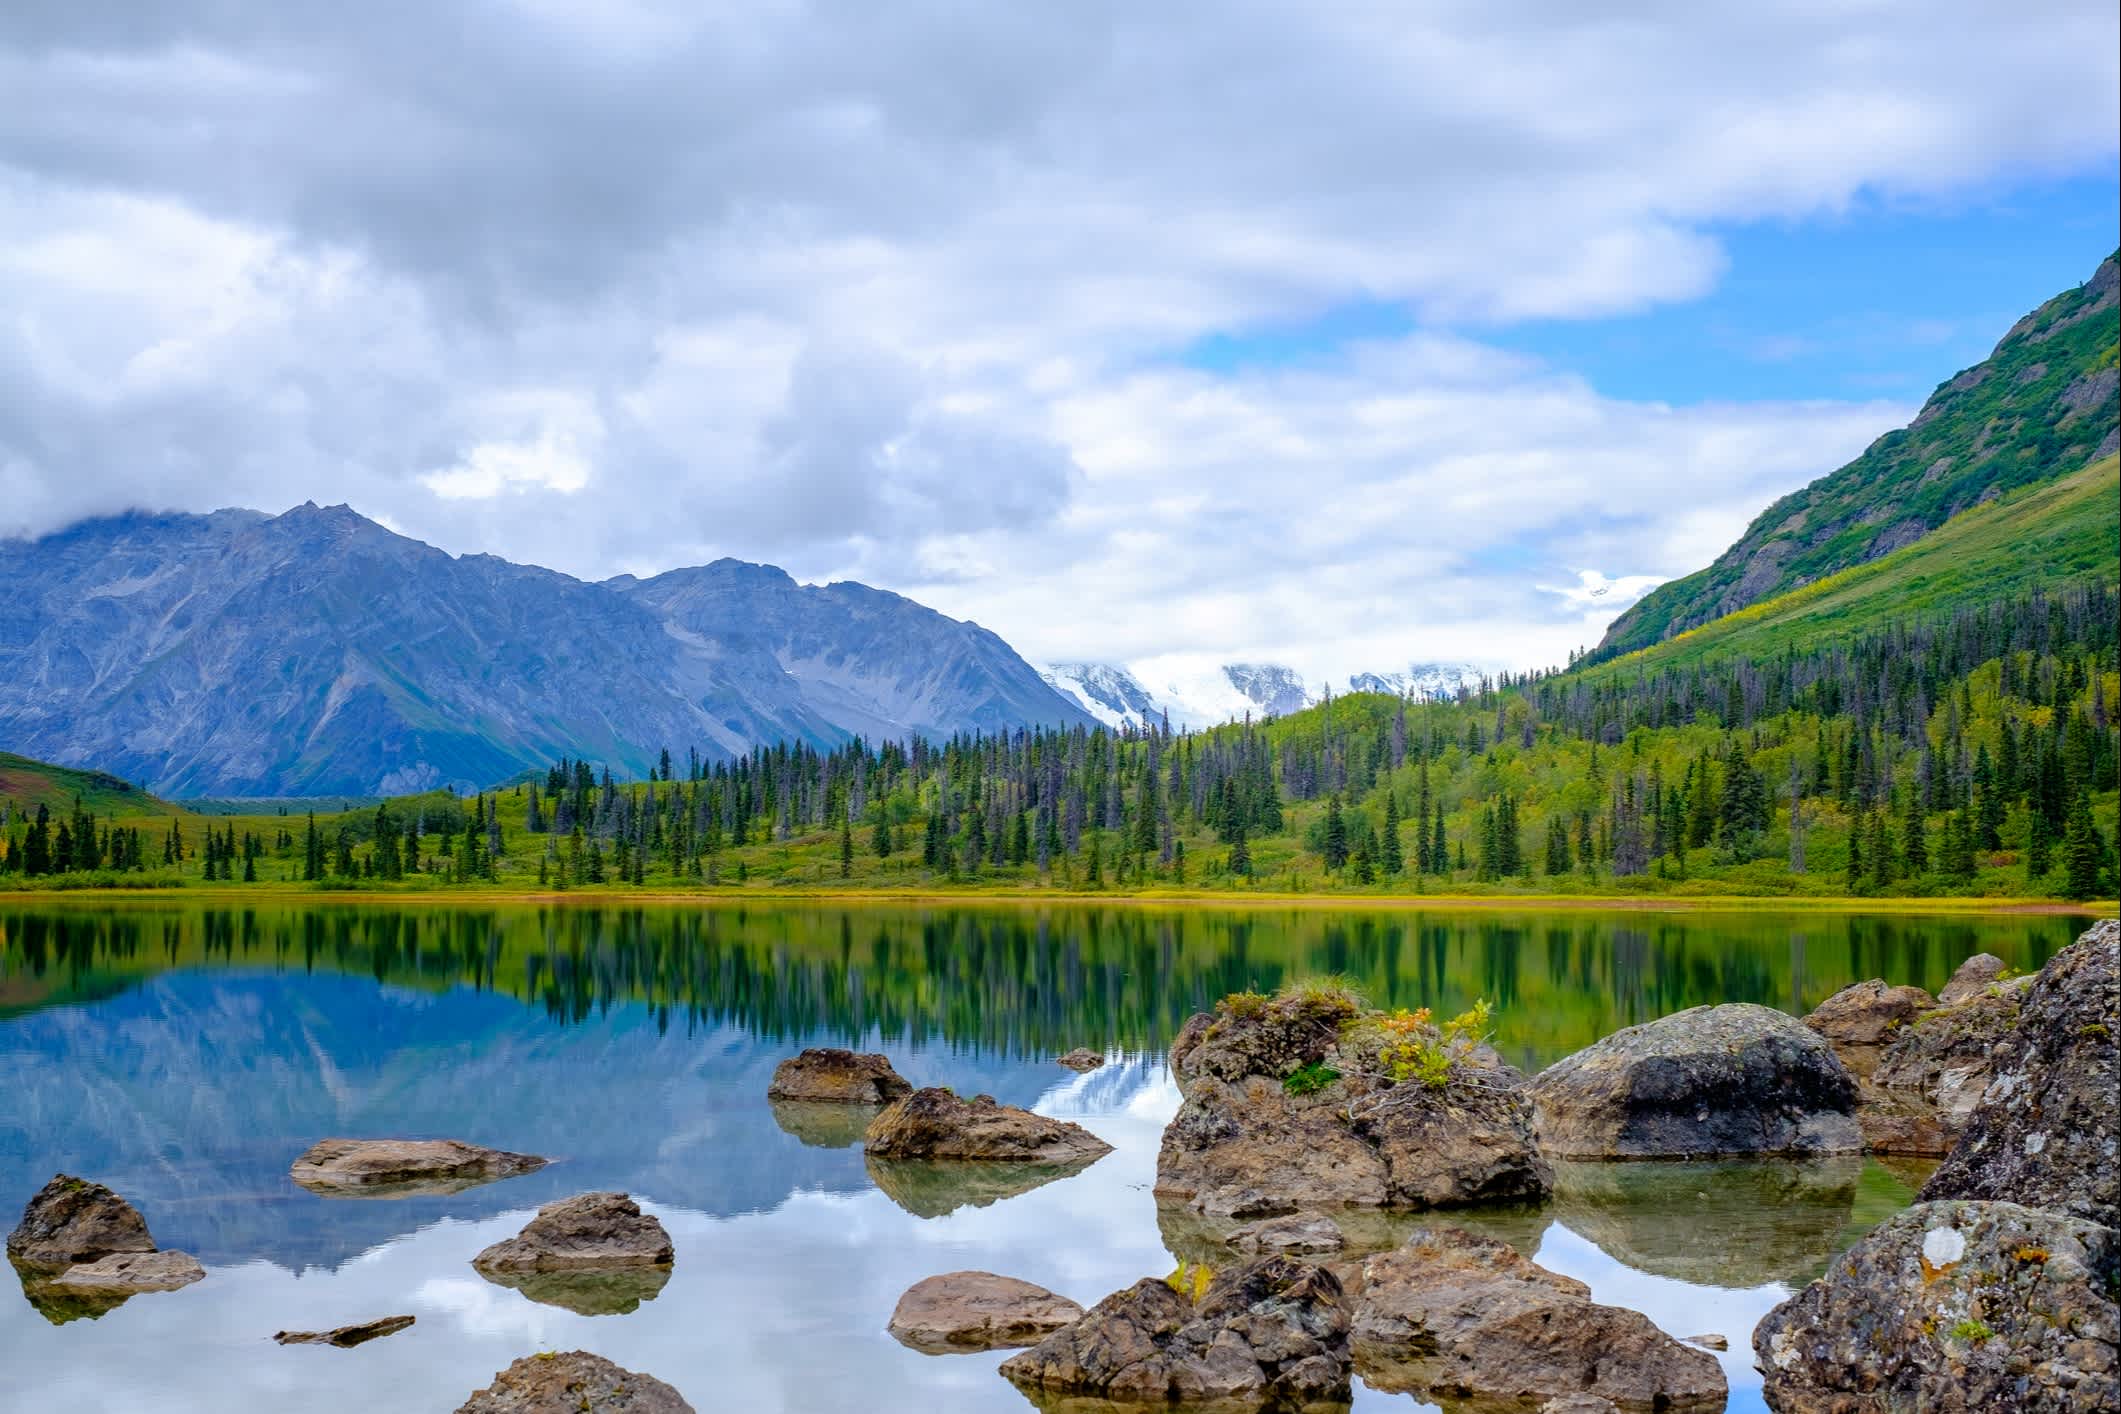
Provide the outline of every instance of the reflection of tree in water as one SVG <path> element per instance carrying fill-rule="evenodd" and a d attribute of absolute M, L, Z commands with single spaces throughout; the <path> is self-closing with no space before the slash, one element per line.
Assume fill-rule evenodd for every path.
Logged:
<path fill-rule="evenodd" d="M 461 986 L 510 995 L 567 1024 L 598 1016 L 622 1001 L 648 1004 L 660 1028 L 738 1025 L 764 1038 L 879 1036 L 919 1044 L 938 1040 L 1012 1055 L 1082 1046 L 1142 1051 L 1163 1046 L 1188 1016 L 1234 990 L 1271 990 L 1295 976 L 1342 972 L 1381 1006 L 1428 1006 L 1448 1016 L 1484 996 L 1497 1004 L 1498 1047 L 1519 1064 L 1541 1065 L 1618 1028 L 1701 1003 L 1747 999 L 1802 1010 L 1848 982 L 1875 975 L 1937 987 L 1961 957 L 1985 948 L 2022 967 L 2035 966 L 2077 932 L 2073 918 L 1950 920 L 1871 918 L 1819 929 L 1816 918 L 1756 912 L 1685 916 L 1604 912 L 1257 910 L 989 906 L 757 907 L 314 905 L 275 902 L 237 908 L 160 905 L 61 909 L 0 905 L 0 1006 L 15 1012 L 105 995 L 169 967 L 238 964 L 371 976 L 388 984 L 433 990 Z M 1534 939 L 1545 963 L 1525 966 Z"/>

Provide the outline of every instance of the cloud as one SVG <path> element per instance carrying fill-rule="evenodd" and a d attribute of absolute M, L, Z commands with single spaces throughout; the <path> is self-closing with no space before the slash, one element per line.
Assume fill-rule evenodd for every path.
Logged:
<path fill-rule="evenodd" d="M 28 4 L 0 19 L 0 532 L 36 531 L 129 505 L 193 508 L 345 500 L 422 538 L 600 576 L 736 554 L 922 593 L 1044 655 L 1281 654 L 1345 672 L 1377 654 L 1543 660 L 1604 613 L 1537 590 L 1589 566 L 1622 581 L 1697 567 L 1766 499 L 1829 467 L 1908 410 L 1901 404 L 1665 407 L 1616 401 L 1480 342 L 1492 328 L 1533 319 L 1610 317 L 1700 295 L 1724 274 L 1723 228 L 2111 164 L 2120 91 L 2111 6 L 1812 6 L 1746 10 L 1497 5 L 1368 12 L 1263 4 L 1017 7 L 522 1 L 241 8 L 179 0 L 142 10 Z M 1353 301 L 1406 310 L 1415 333 L 1247 374 L 1173 369 L 1173 354 L 1217 334 L 1297 325 Z"/>

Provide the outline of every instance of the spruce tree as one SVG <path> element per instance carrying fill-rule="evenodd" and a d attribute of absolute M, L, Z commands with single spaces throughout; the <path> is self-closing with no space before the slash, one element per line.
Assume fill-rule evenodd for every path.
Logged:
<path fill-rule="evenodd" d="M 1387 791 L 1381 851 L 1381 865 L 1386 877 L 1396 877 L 1404 871 L 1404 855 L 1400 838 L 1401 820 L 1395 792 Z"/>

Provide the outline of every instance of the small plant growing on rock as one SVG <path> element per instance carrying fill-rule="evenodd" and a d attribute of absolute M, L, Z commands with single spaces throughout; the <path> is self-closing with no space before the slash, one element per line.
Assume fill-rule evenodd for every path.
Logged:
<path fill-rule="evenodd" d="M 1979 1343 L 1992 1338 L 1995 1334 L 1994 1330 L 1981 1320 L 1970 1317 L 1960 1321 L 1952 1328 L 1950 1335 L 1955 1339 L 1968 1343 Z"/>
<path fill-rule="evenodd" d="M 1194 1263 L 1181 1260 L 1173 1271 L 1165 1279 L 1166 1285 L 1196 1304 L 1202 1299 L 1211 1283 L 1213 1274 L 1212 1270 L 1206 1263 Z"/>
<path fill-rule="evenodd" d="M 1455 1065 L 1485 1039 L 1493 1010 L 1484 998 L 1473 1007 L 1439 1025 L 1432 1024 L 1430 1009 L 1400 1010 L 1381 1016 L 1377 1023 L 1384 1037 L 1378 1057 L 1388 1077 L 1396 1083 L 1414 1082 L 1433 1090 L 1447 1088 Z"/>
<path fill-rule="evenodd" d="M 1341 1078 L 1341 1072 L 1321 1063 L 1311 1062 L 1301 1066 L 1284 1078 L 1283 1083 L 1286 1093 L 1297 1096 L 1307 1096 L 1325 1088 Z"/>

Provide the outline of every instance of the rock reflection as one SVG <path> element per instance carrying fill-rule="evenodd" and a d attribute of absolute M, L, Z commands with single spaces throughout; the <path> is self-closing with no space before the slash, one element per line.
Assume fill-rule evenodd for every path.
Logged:
<path fill-rule="evenodd" d="M 926 1160 L 893 1160 L 868 1157 L 865 1161 L 870 1178 L 883 1193 L 905 1211 L 921 1218 L 940 1218 L 964 1207 L 983 1207 L 1012 1198 L 1081 1172 L 1096 1160 L 1064 1165 Z"/>
<path fill-rule="evenodd" d="M 1770 1282 L 1801 1284 L 1817 1274 L 1845 1243 L 1865 1165 L 1860 1156 L 1846 1155 L 1812 1161 L 1628 1162 L 1555 1162 L 1555 1193 L 1548 1213 L 1617 1261 L 1636 1270 L 1699 1285 L 1745 1290 Z"/>
<path fill-rule="evenodd" d="M 881 1112 L 879 1107 L 806 1101 L 770 1100 L 769 1105 L 776 1124 L 781 1130 L 810 1148 L 845 1149 L 860 1143 L 870 1122 Z"/>
<path fill-rule="evenodd" d="M 57 1285 L 56 1280 L 62 1271 L 41 1269 L 12 1263 L 20 1280 L 23 1294 L 29 1305 L 54 1326 L 63 1325 L 76 1320 L 95 1320 L 122 1305 L 135 1293 L 108 1289 Z"/>
<path fill-rule="evenodd" d="M 475 1268 L 490 1283 L 517 1291 L 529 1300 L 587 1316 L 630 1314 L 657 1296 L 672 1277 L 672 1267 L 654 1266 L 570 1271 L 504 1271 Z"/>
<path fill-rule="evenodd" d="M 1413 1232 L 1427 1225 L 1451 1225 L 1496 1238 L 1528 1254 L 1536 1251 L 1550 1216 L 1540 1205 L 1513 1205 L 1411 1211 L 1370 1208 L 1339 1208 L 1318 1210 L 1338 1227 L 1347 1245 L 1335 1252 L 1304 1255 L 1335 1270 L 1346 1282 L 1363 1257 L 1401 1246 Z M 1219 1268 L 1242 1256 L 1230 1244 L 1231 1235 L 1257 1220 L 1206 1216 L 1179 1202 L 1159 1201 L 1157 1208 L 1158 1228 L 1166 1248 L 1175 1260 Z"/>

